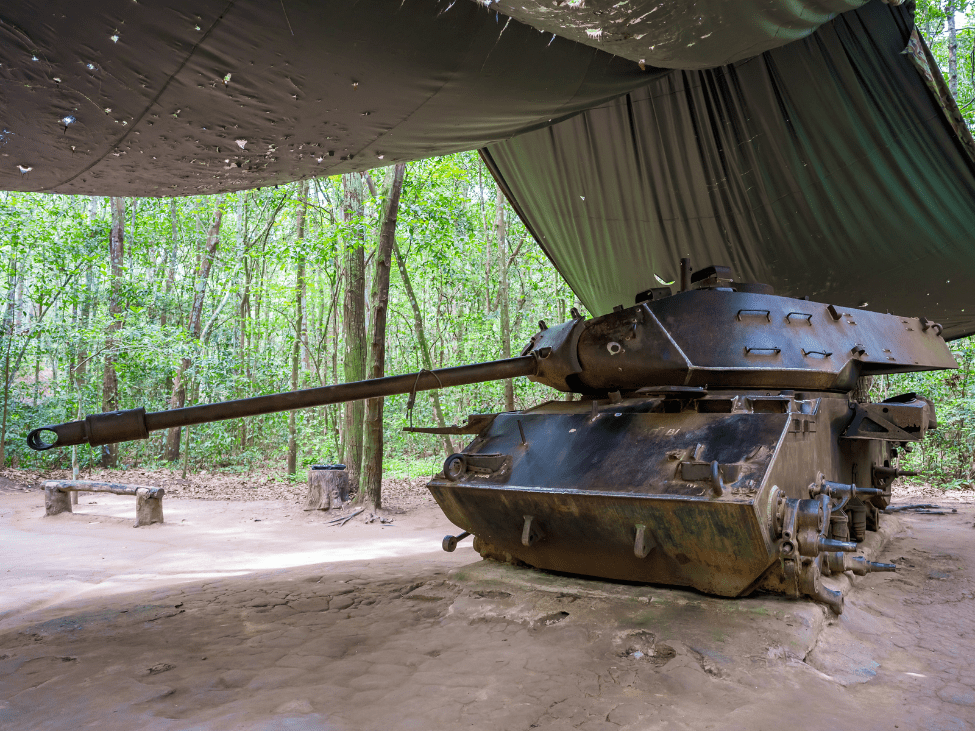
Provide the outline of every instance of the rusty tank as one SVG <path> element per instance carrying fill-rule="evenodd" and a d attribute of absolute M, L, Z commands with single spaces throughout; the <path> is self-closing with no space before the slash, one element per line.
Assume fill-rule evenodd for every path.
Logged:
<path fill-rule="evenodd" d="M 934 405 L 913 392 L 872 404 L 856 391 L 862 377 L 957 367 L 937 324 L 924 318 L 896 316 L 775 295 L 766 284 L 735 282 L 730 268 L 715 265 L 691 274 L 685 259 L 678 293 L 661 286 L 636 294 L 635 304 L 589 320 L 573 311 L 573 320 L 550 328 L 544 323 L 517 358 L 152 413 L 140 409 L 91 415 L 80 421 L 34 429 L 27 444 L 39 450 L 85 443 L 93 446 L 148 437 L 149 432 L 184 425 L 521 376 L 579 398 L 551 401 L 523 411 L 472 415 L 463 427 L 411 429 L 417 432 L 467 434 L 474 438 L 462 452 L 450 455 L 427 487 L 446 515 L 463 532 L 443 539 L 446 551 L 471 534 L 482 557 L 586 576 L 688 587 L 731 598 L 760 590 L 810 597 L 841 613 L 844 597 L 822 585 L 821 576 L 842 572 L 893 571 L 895 566 L 868 561 L 856 551 L 888 503 L 894 478 L 911 474 L 898 466 L 898 457 L 937 425 Z"/>

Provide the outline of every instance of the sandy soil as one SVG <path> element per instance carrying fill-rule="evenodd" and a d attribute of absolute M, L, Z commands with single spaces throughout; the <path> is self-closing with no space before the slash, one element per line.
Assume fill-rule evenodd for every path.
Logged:
<path fill-rule="evenodd" d="M 295 500 L 195 500 L 166 494 L 166 523 L 133 530 L 134 500 L 119 495 L 84 496 L 75 513 L 44 519 L 42 493 L 0 484 L 0 728 L 5 729 L 413 729 L 892 729 L 975 729 L 975 599 L 972 495 L 924 493 L 924 501 L 948 505 L 948 516 L 900 514 L 882 559 L 899 562 L 901 571 L 857 578 L 838 619 L 813 603 L 766 596 L 733 601 L 672 589 L 583 580 L 478 561 L 467 540 L 451 555 L 440 550 L 440 538 L 453 529 L 423 493 L 388 526 L 354 520 L 342 528 L 326 524 L 327 514 L 303 512 Z M 904 493 L 898 502 L 919 502 L 918 493 Z"/>

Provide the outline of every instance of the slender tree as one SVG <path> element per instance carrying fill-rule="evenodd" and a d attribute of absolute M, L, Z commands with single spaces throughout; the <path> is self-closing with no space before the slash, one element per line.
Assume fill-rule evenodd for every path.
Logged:
<path fill-rule="evenodd" d="M 113 197 L 110 201 L 111 217 L 112 221 L 109 248 L 111 272 L 110 277 L 110 291 L 108 308 L 109 320 L 105 335 L 102 395 L 102 412 L 118 411 L 118 380 L 115 364 L 118 344 L 117 337 L 122 327 L 122 290 L 123 282 L 125 202 L 123 198 Z M 102 445 L 102 466 L 106 468 L 116 467 L 118 460 L 118 444 Z"/>
<path fill-rule="evenodd" d="M 176 199 L 171 197 L 169 207 L 171 231 L 171 248 L 167 250 L 164 266 L 165 270 L 164 301 L 160 316 L 160 327 L 165 328 L 167 324 L 169 306 L 168 299 L 175 284 L 177 251 L 179 238 L 178 233 L 178 217 Z"/>
<path fill-rule="evenodd" d="M 432 361 L 430 348 L 423 321 L 422 311 L 411 282 L 405 260 L 395 240 L 393 240 L 393 250 L 406 295 L 411 307 L 413 318 L 412 323 L 414 336 L 418 347 L 424 369 L 433 370 L 434 366 Z M 430 392 L 436 420 L 439 427 L 446 428 L 446 423 L 443 412 L 440 393 L 437 389 Z M 449 436 L 445 434 L 442 437 L 447 454 L 453 453 L 455 449 Z"/>
<path fill-rule="evenodd" d="M 85 287 L 81 295 L 80 327 L 84 330 L 88 327 L 90 318 L 97 299 L 95 272 L 94 268 L 90 262 L 85 265 Z M 74 374 L 74 380 L 79 389 L 83 386 L 87 379 L 87 365 L 89 360 L 88 343 L 83 335 L 79 341 L 77 353 L 77 363 Z M 89 199 L 88 218 L 88 225 L 89 235 L 94 239 L 97 235 L 97 200 L 94 196 Z"/>
<path fill-rule="evenodd" d="M 346 382 L 362 380 L 365 376 L 366 356 L 365 313 L 365 245 L 364 206 L 363 202 L 364 184 L 362 176 L 356 173 L 342 175 L 344 198 L 342 210 L 345 252 L 346 287 L 343 316 L 345 348 L 344 375 Z M 345 444 L 344 457 L 349 477 L 350 489 L 358 491 L 361 471 L 364 404 L 361 400 L 345 404 L 343 436 Z"/>
<path fill-rule="evenodd" d="M 405 164 L 399 163 L 393 169 L 392 178 L 384 208 L 378 246 L 375 255 L 375 267 L 370 298 L 371 312 L 367 378 L 382 378 L 385 374 L 387 313 L 388 308 L 391 259 L 394 244 L 399 202 L 405 174 Z M 382 508 L 382 466 L 384 449 L 383 436 L 383 424 L 384 398 L 366 399 L 365 414 L 361 500 L 375 509 Z"/>
<path fill-rule="evenodd" d="M 16 304 L 16 291 L 18 276 L 18 263 L 15 255 L 11 260 L 8 272 L 8 282 L 6 302 L 2 324 L 4 369 L 3 374 L 3 397 L 2 420 L 0 420 L 0 468 L 5 467 L 6 451 L 6 436 L 9 412 L 10 388 L 12 379 L 11 368 L 11 353 L 14 336 L 15 310 Z"/>
<path fill-rule="evenodd" d="M 511 358 L 511 330 L 509 302 L 510 298 L 510 290 L 509 277 L 510 265 L 507 259 L 507 222 L 505 214 L 505 200 L 502 190 L 498 186 L 496 194 L 495 234 L 500 282 L 498 297 L 500 319 L 502 358 Z M 504 393 L 505 409 L 512 412 L 515 408 L 514 397 L 514 386 L 513 379 L 504 379 Z"/>
<path fill-rule="evenodd" d="M 222 216 L 222 198 L 218 198 L 216 202 L 214 218 L 207 235 L 204 252 L 200 259 L 194 283 L 194 296 L 187 327 L 187 332 L 191 342 L 199 341 L 203 320 L 203 307 L 207 284 L 218 246 Z M 186 374 L 192 363 L 190 356 L 186 354 L 181 361 L 174 379 L 170 405 L 171 409 L 182 408 L 186 401 Z M 168 430 L 164 458 L 170 461 L 176 461 L 179 457 L 181 428 L 174 427 Z"/>
<path fill-rule="evenodd" d="M 305 322 L 304 301 L 306 285 L 305 280 L 305 255 L 304 244 L 308 186 L 307 181 L 302 181 L 299 197 L 301 201 L 296 210 L 296 241 L 294 252 L 296 279 L 295 284 L 295 331 L 291 351 L 291 390 L 298 390 L 301 361 L 300 359 L 303 341 L 303 327 Z M 287 473 L 294 475 L 297 470 L 297 413 L 291 410 L 288 415 L 288 430 Z"/>

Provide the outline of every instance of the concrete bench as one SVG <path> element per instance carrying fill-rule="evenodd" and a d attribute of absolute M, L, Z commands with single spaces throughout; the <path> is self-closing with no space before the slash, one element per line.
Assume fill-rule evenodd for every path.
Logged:
<path fill-rule="evenodd" d="M 163 488 L 87 481 L 61 480 L 53 480 L 44 482 L 46 515 L 50 516 L 72 511 L 70 496 L 72 492 L 105 492 L 136 497 L 136 528 L 154 523 L 163 523 L 162 500 L 165 492 Z"/>

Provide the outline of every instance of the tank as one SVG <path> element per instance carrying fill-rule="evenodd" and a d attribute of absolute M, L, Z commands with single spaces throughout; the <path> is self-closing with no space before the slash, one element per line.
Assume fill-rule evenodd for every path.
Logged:
<path fill-rule="evenodd" d="M 913 474 L 898 468 L 898 457 L 937 425 L 934 405 L 913 392 L 872 404 L 856 391 L 863 377 L 957 367 L 936 322 L 775 295 L 767 285 L 735 282 L 729 267 L 712 266 L 692 274 L 684 261 L 680 291 L 660 286 L 635 295 L 635 304 L 588 320 L 573 310 L 573 320 L 550 328 L 544 322 L 517 358 L 152 413 L 141 409 L 90 415 L 84 420 L 34 429 L 27 444 L 37 450 L 83 443 L 96 445 L 146 438 L 150 432 L 184 425 L 522 376 L 578 398 L 551 401 L 523 411 L 472 415 L 462 427 L 410 429 L 415 432 L 466 434 L 474 438 L 462 452 L 450 455 L 428 487 L 449 520 L 463 532 L 444 538 L 444 550 L 451 550 L 469 534 L 482 557 L 585 576 L 687 587 L 731 598 L 763 590 L 810 597 L 842 613 L 843 596 L 822 585 L 823 574 L 895 570 L 893 565 L 866 561 L 856 547 L 877 525 L 895 477 Z"/>

